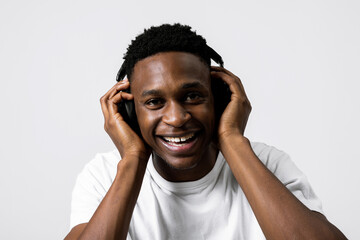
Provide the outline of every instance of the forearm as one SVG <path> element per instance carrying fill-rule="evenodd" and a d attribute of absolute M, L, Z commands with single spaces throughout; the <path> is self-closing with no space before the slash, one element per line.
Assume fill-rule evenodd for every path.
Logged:
<path fill-rule="evenodd" d="M 80 236 L 79 239 L 126 239 L 131 218 L 141 186 L 146 167 L 146 160 L 124 158 L 119 162 L 116 176 L 109 190 L 89 222 Z"/>
<path fill-rule="evenodd" d="M 346 239 L 344 235 L 321 215 L 311 211 L 298 200 L 262 163 L 253 152 L 249 142 L 244 136 L 239 136 L 230 137 L 220 142 L 221 149 L 237 181 L 242 188 L 264 233 L 267 239 Z"/>

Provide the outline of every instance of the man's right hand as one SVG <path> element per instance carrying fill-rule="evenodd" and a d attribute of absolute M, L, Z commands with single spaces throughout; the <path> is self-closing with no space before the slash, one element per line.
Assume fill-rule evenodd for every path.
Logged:
<path fill-rule="evenodd" d="M 151 151 L 144 141 L 138 136 L 124 120 L 120 113 L 118 111 L 118 103 L 125 100 L 133 100 L 133 94 L 122 91 L 129 88 L 130 84 L 128 80 L 124 78 L 124 80 L 117 83 L 100 99 L 102 111 L 104 116 L 105 122 L 104 126 L 105 130 L 108 134 L 112 140 L 119 151 L 122 158 L 126 156 L 131 156 L 140 158 L 146 160 L 149 158 Z"/>
<path fill-rule="evenodd" d="M 67 240 L 76 239 L 126 239 L 132 215 L 141 187 L 147 164 L 151 151 L 144 141 L 138 136 L 124 120 L 118 110 L 118 103 L 125 100 L 133 100 L 133 95 L 122 91 L 130 87 L 127 79 L 114 85 L 100 100 L 103 113 L 105 120 L 105 129 L 119 151 L 122 159 L 118 164 L 117 168 L 117 172 L 111 186 L 102 200 L 94 214 L 88 223 L 80 224 L 74 227 L 65 239 Z"/>

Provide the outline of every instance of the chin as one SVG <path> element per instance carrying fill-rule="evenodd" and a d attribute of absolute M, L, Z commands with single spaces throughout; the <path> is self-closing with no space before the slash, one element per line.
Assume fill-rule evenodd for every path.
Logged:
<path fill-rule="evenodd" d="M 178 170 L 189 170 L 194 168 L 199 165 L 199 160 L 202 158 L 199 156 L 164 156 L 154 153 L 157 159 L 164 163 L 165 165 L 171 169 Z"/>
<path fill-rule="evenodd" d="M 178 159 L 180 160 L 174 160 L 168 161 L 170 160 L 165 160 L 165 163 L 170 167 L 173 169 L 178 170 L 189 170 L 195 168 L 198 164 L 198 162 L 196 161 L 187 161 L 183 159 Z"/>

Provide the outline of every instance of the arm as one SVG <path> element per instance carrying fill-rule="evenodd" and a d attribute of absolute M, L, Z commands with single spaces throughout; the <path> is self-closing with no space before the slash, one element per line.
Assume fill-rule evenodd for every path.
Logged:
<path fill-rule="evenodd" d="M 232 93 L 231 100 L 224 112 L 220 120 L 218 134 L 219 147 L 230 167 L 237 181 L 243 190 L 248 200 L 264 234 L 267 239 L 345 239 L 347 238 L 321 214 L 310 210 L 299 201 L 263 164 L 254 153 L 248 140 L 243 135 L 251 108 L 250 103 L 247 98 L 243 87 L 239 78 L 223 68 L 214 67 L 212 74 L 215 77 L 220 78 L 228 84 Z"/>
<path fill-rule="evenodd" d="M 118 163 L 116 176 L 110 188 L 92 217 L 88 223 L 78 225 L 74 227 L 65 239 L 126 239 L 133 210 L 135 206 L 142 182 L 150 152 L 148 148 L 144 143 L 132 130 L 126 123 L 118 112 L 117 105 L 122 99 L 131 100 L 133 96 L 131 94 L 119 91 L 129 88 L 129 84 L 126 80 L 118 83 L 105 94 L 101 99 L 101 105 L 105 120 L 105 129 L 113 141 L 123 159 Z"/>

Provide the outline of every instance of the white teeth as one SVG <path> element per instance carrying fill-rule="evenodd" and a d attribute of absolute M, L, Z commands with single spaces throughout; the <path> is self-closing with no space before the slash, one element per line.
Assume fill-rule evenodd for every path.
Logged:
<path fill-rule="evenodd" d="M 184 142 L 191 138 L 195 135 L 194 133 L 190 133 L 190 134 L 180 137 L 163 137 L 166 141 L 170 142 L 181 143 L 179 142 Z"/>

